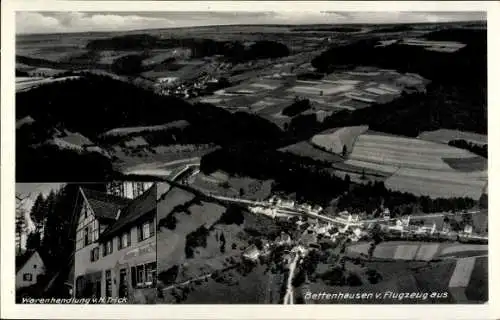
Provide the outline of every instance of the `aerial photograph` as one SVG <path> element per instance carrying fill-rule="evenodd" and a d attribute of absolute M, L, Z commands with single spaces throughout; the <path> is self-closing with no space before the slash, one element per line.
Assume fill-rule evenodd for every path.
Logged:
<path fill-rule="evenodd" d="M 59 277 L 72 298 L 126 297 L 132 303 L 185 304 L 485 304 L 488 300 L 488 182 L 487 25 L 486 12 L 392 12 L 334 11 L 282 12 L 273 11 L 127 12 L 55 12 L 18 11 L 16 17 L 16 185 L 47 184 L 124 181 L 155 189 L 155 218 L 146 207 L 95 192 L 110 193 L 109 182 L 92 191 L 78 186 L 81 199 L 99 198 L 90 219 L 102 227 L 82 250 L 77 220 L 70 223 L 76 241 L 63 254 L 74 273 Z M 120 254 L 99 262 L 99 247 L 104 255 L 109 240 L 130 245 L 129 228 L 141 230 L 143 221 L 151 221 L 146 233 L 154 239 L 155 254 L 125 262 Z M 36 231 L 30 218 L 31 232 L 18 233 L 28 238 L 30 259 L 49 259 L 51 244 L 29 235 Z"/>

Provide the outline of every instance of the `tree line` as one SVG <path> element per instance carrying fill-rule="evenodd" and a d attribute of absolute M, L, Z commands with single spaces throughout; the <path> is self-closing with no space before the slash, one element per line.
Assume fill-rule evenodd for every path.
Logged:
<path fill-rule="evenodd" d="M 289 55 L 289 50 L 287 46 L 278 42 L 266 40 L 262 40 L 256 41 L 247 45 L 239 41 L 219 41 L 211 39 L 183 38 L 167 38 L 163 39 L 151 35 L 143 34 L 137 35 L 128 35 L 109 38 L 92 40 L 88 43 L 86 48 L 91 51 L 102 50 L 128 50 L 141 51 L 155 49 L 160 49 L 187 48 L 191 50 L 191 56 L 195 58 L 199 58 L 217 55 L 223 56 L 227 59 L 234 62 L 241 62 L 259 59 L 283 57 Z"/>
<path fill-rule="evenodd" d="M 375 212 L 383 205 L 392 210 L 393 215 L 411 214 L 420 210 L 424 212 L 458 211 L 471 208 L 477 204 L 475 200 L 465 197 L 445 199 L 441 198 L 433 199 L 427 196 L 420 196 L 387 189 L 383 182 L 369 182 L 365 184 L 352 184 L 348 175 L 343 179 L 336 176 L 334 170 L 323 163 L 309 158 L 267 149 L 237 148 L 226 148 L 217 150 L 202 157 L 200 167 L 202 172 L 209 174 L 219 169 L 234 175 L 249 176 L 259 179 L 274 179 L 273 192 L 279 192 L 294 193 L 298 201 L 316 203 L 327 207 L 332 200 L 336 200 L 338 210 L 348 210 L 354 212 L 365 212 L 369 214 Z"/>
<path fill-rule="evenodd" d="M 483 157 L 486 158 L 488 157 L 488 145 L 486 144 L 481 145 L 474 143 L 462 139 L 458 139 L 456 140 L 452 140 L 448 142 L 448 145 L 459 148 L 467 150 L 473 153 Z"/>
<path fill-rule="evenodd" d="M 456 212 L 473 208 L 478 203 L 474 199 L 466 197 L 442 198 L 432 198 L 428 196 L 417 196 L 410 193 L 391 190 L 386 188 L 385 184 L 381 181 L 370 182 L 366 184 L 356 184 L 351 186 L 348 193 L 342 194 L 337 201 L 337 208 L 340 210 L 345 210 L 358 213 L 365 212 L 370 215 L 378 216 L 382 214 L 382 207 L 390 209 L 391 217 L 396 217 L 404 215 L 410 215 L 417 212 L 431 213 L 432 212 Z"/>

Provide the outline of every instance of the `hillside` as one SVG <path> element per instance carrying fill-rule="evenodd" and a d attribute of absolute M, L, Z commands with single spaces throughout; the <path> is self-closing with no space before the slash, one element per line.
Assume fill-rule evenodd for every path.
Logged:
<path fill-rule="evenodd" d="M 437 39 L 449 41 L 461 41 L 467 46 L 453 53 L 430 51 L 422 47 L 405 45 L 398 43 L 376 48 L 377 39 L 362 40 L 345 46 L 334 46 L 312 60 L 312 65 L 322 72 L 331 72 L 339 68 L 349 68 L 356 65 L 363 65 L 394 69 L 401 72 L 410 72 L 418 74 L 432 81 L 425 94 L 412 94 L 382 105 L 375 105 L 370 108 L 335 114 L 325 121 L 325 125 L 332 127 L 368 124 L 374 130 L 410 136 L 416 136 L 422 132 L 444 128 L 461 130 L 484 134 L 487 132 L 486 57 L 486 30 L 455 30 L 451 29 L 432 32 L 426 35 L 427 39 Z"/>
<path fill-rule="evenodd" d="M 167 96 L 160 96 L 132 85 L 103 76 L 86 75 L 81 78 L 38 87 L 26 92 L 22 92 L 16 95 L 16 115 L 18 119 L 28 116 L 53 127 L 61 126 L 73 132 L 79 132 L 92 140 L 96 138 L 102 133 L 116 128 L 159 125 L 178 120 L 185 120 L 197 129 L 189 138 L 224 144 L 227 143 L 270 138 L 280 135 L 280 130 L 269 122 L 258 117 L 243 113 L 234 114 L 207 104 L 199 104 L 193 105 L 179 98 Z"/>
<path fill-rule="evenodd" d="M 42 178 L 49 179 L 40 181 L 52 181 L 57 177 L 62 177 L 61 181 L 73 180 L 75 176 L 86 181 L 85 175 L 80 175 L 70 169 L 66 172 L 58 171 L 60 164 L 91 171 L 93 166 L 96 173 L 88 176 L 99 180 L 112 174 L 112 161 L 97 153 L 85 152 L 83 157 L 89 157 L 88 161 L 80 161 L 82 153 L 71 149 L 59 153 L 58 145 L 44 146 L 51 140 L 64 131 L 76 133 L 89 140 L 98 148 L 110 149 L 120 145 L 131 146 L 131 151 L 141 151 L 133 145 L 151 147 L 192 144 L 196 146 L 202 144 L 229 145 L 278 139 L 282 136 L 281 130 L 266 120 L 246 113 L 232 113 L 208 104 L 191 104 L 179 98 L 158 95 L 130 84 L 107 77 L 86 74 L 80 78 L 40 86 L 16 95 L 16 117 L 20 120 L 16 138 L 18 179 L 25 180 Z M 22 119 L 33 119 L 32 123 L 21 127 Z M 107 132 L 120 132 L 120 135 L 104 134 Z"/>

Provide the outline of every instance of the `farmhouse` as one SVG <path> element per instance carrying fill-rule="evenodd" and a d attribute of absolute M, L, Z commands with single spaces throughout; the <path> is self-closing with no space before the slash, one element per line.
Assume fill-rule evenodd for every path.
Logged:
<path fill-rule="evenodd" d="M 38 251 L 32 251 L 30 250 L 21 255 L 16 257 L 16 289 L 30 286 L 36 284 L 40 275 L 43 275 L 44 271 L 44 264 L 42 259 Z"/>
<path fill-rule="evenodd" d="M 74 260 L 75 289 L 74 293 L 75 297 L 123 297 L 134 303 L 145 303 L 148 296 L 155 294 L 156 272 L 156 187 L 153 183 L 126 182 L 124 183 L 114 183 L 109 186 L 109 192 L 105 193 L 83 188 L 79 190 L 77 202 L 75 209 L 79 212 L 78 219 Z"/>
<path fill-rule="evenodd" d="M 432 223 L 427 223 L 419 227 L 417 232 L 420 233 L 426 233 L 433 234 L 436 230 L 436 225 L 433 221 Z"/>

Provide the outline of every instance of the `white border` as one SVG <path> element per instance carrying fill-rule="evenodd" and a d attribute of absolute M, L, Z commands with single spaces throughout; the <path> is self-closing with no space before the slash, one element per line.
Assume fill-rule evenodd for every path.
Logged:
<path fill-rule="evenodd" d="M 1 205 L 1 318 L 43 319 L 47 318 L 60 319 L 81 318 L 112 319 L 122 317 L 130 319 L 198 319 L 202 318 L 215 319 L 251 318 L 256 319 L 329 319 L 333 318 L 386 319 L 412 318 L 425 319 L 492 319 L 500 317 L 500 301 L 494 293 L 499 293 L 500 278 L 498 273 L 499 245 L 495 226 L 499 224 L 500 218 L 494 208 L 500 208 L 497 186 L 498 169 L 493 166 L 498 150 L 499 127 L 495 125 L 494 119 L 499 119 L 500 98 L 498 94 L 500 87 L 500 65 L 492 60 L 500 55 L 500 34 L 498 29 L 500 21 L 500 1 L 469 1 L 465 2 L 412 1 L 398 2 L 394 1 L 334 2 L 301 1 L 292 3 L 284 1 L 270 2 L 266 1 L 252 2 L 225 1 L 209 2 L 117 1 L 51 1 L 3 0 L 2 4 L 1 37 L 1 99 Z M 489 272 L 490 300 L 488 304 L 476 306 L 388 305 L 384 306 L 314 305 L 275 306 L 265 305 L 139 305 L 102 306 L 20 305 L 14 304 L 14 227 L 15 197 L 14 142 L 15 126 L 14 108 L 15 96 L 14 76 L 15 38 L 15 14 L 16 10 L 37 11 L 260 11 L 457 11 L 488 11 L 488 92 L 489 150 L 489 194 L 490 204 L 489 225 L 493 226 L 490 233 Z"/>

